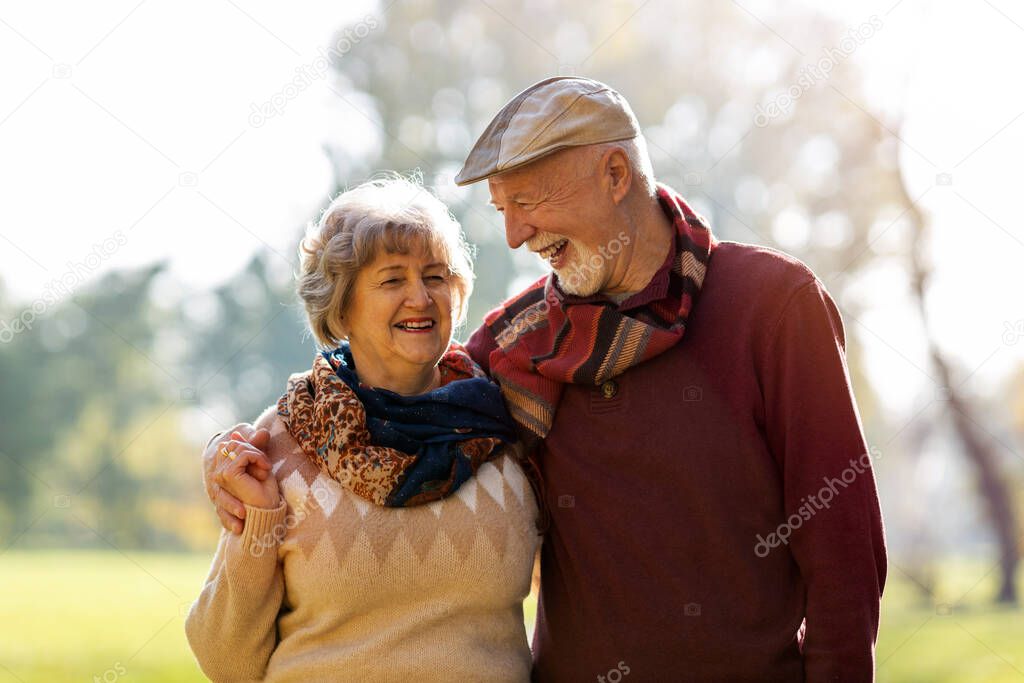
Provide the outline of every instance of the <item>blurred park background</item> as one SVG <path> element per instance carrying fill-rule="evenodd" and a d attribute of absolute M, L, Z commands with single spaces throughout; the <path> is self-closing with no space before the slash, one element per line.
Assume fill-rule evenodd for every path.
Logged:
<path fill-rule="evenodd" d="M 314 349 L 290 290 L 298 236 L 336 192 L 385 168 L 417 173 L 447 201 L 479 251 L 469 330 L 492 305 L 543 271 L 534 256 L 509 251 L 484 187 L 456 188 L 451 180 L 477 135 L 507 98 L 548 75 L 585 75 L 607 82 L 628 97 L 645 131 L 658 178 L 679 190 L 710 220 L 718 237 L 781 248 L 806 261 L 826 284 L 845 315 L 850 369 L 879 482 L 891 560 L 877 654 L 879 681 L 1024 681 L 1024 582 L 1020 562 L 1024 516 L 1024 225 L 1019 200 L 1024 129 L 1024 8 L 1010 0 L 811 2 L 656 0 L 396 0 L 342 3 L 125 1 L 100 5 L 50 2 L 0 5 L 0 514 L 0 682 L 76 680 L 202 681 L 183 636 L 183 614 L 201 586 L 220 529 L 200 486 L 199 453 L 210 434 L 253 417 L 281 393 L 287 374 L 307 368 Z"/>

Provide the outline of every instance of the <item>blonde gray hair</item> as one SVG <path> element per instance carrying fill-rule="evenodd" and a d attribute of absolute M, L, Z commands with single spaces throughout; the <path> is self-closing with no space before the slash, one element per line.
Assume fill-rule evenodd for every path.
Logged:
<path fill-rule="evenodd" d="M 297 276 L 297 294 L 303 303 L 311 333 L 320 347 L 333 348 L 345 337 L 342 316 L 351 301 L 351 288 L 360 269 L 372 261 L 381 252 L 407 254 L 423 249 L 448 266 L 452 291 L 452 318 L 455 326 L 464 319 L 473 284 L 471 254 L 459 224 L 445 205 L 416 179 L 392 173 L 359 185 L 337 196 L 322 213 L 319 221 L 309 226 L 299 247 L 300 271 Z"/>

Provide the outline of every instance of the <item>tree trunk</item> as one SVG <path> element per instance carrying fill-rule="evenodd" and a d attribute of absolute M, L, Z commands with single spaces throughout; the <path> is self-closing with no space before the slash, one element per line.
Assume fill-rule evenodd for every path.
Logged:
<path fill-rule="evenodd" d="M 998 603 L 1017 604 L 1015 576 L 1020 557 L 1017 529 L 1018 525 L 1011 490 L 1001 475 L 998 457 L 976 419 L 970 402 L 953 384 L 951 366 L 936 344 L 929 325 L 925 302 L 928 279 L 931 273 L 922 254 L 926 241 L 926 225 L 925 218 L 909 197 L 904 197 L 911 207 L 908 213 L 913 225 L 913 241 L 910 248 L 912 288 L 923 322 L 931 360 L 936 369 L 955 430 L 961 442 L 965 454 L 977 473 L 978 489 L 999 547 L 1000 561 L 1000 584 L 996 599 Z"/>

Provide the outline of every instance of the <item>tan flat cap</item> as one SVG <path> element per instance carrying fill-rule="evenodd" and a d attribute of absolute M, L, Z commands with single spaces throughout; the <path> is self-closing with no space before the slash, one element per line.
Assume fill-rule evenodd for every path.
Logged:
<path fill-rule="evenodd" d="M 455 179 L 457 185 L 467 185 L 524 165 L 563 148 L 632 139 L 642 131 L 627 101 L 618 92 L 604 84 L 587 78 L 555 77 L 536 83 L 518 94 L 501 109 L 477 141 Z"/>

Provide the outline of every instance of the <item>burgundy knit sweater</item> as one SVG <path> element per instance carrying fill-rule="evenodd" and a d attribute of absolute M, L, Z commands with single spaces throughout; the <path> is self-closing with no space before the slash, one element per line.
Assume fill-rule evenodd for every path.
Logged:
<path fill-rule="evenodd" d="M 875 484 L 845 361 L 845 335 L 838 311 L 822 284 L 805 265 L 788 255 L 755 246 L 725 242 L 716 248 L 684 338 L 678 345 L 600 387 L 567 385 L 539 459 L 552 521 L 542 549 L 540 608 L 534 642 L 534 679 L 540 681 L 870 681 L 886 562 L 884 535 Z M 483 327 L 468 342 L 469 353 L 486 369 L 495 344 Z M 620 304 L 624 310 L 645 303 L 645 291 Z"/>

